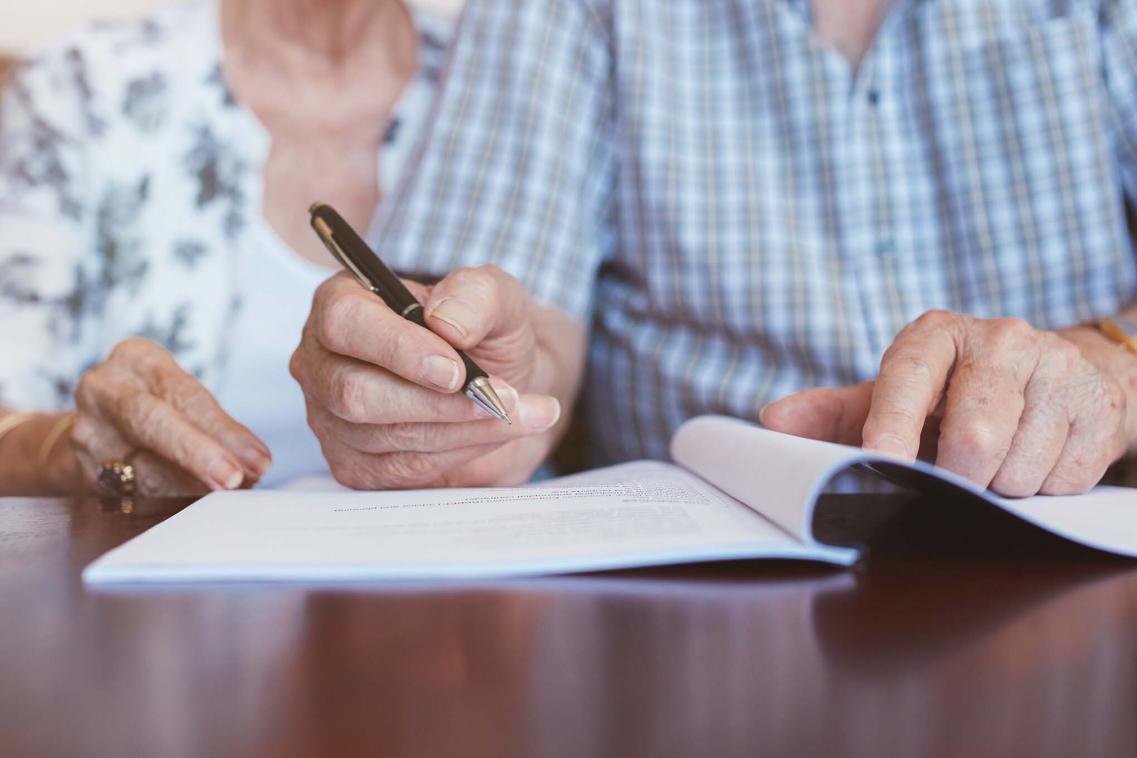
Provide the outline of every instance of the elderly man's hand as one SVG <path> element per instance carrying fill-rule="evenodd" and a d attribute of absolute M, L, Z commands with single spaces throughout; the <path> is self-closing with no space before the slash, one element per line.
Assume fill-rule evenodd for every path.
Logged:
<path fill-rule="evenodd" d="M 542 462 L 556 440 L 563 405 L 574 397 L 583 361 L 585 329 L 568 316 L 532 302 L 517 280 L 495 266 L 456 270 L 432 288 L 406 282 L 423 304 L 429 331 L 402 318 L 345 274 L 338 275 L 321 286 L 290 369 L 306 395 L 310 425 L 318 438 L 338 482 L 362 490 L 418 487 L 507 485 L 525 481 Z M 455 348 L 463 349 L 488 373 L 513 420 L 512 426 L 489 416 L 460 392 L 466 377 Z"/>
<path fill-rule="evenodd" d="M 1100 480 L 1109 466 L 1124 455 L 1133 436 L 1134 420 L 1117 366 L 1118 348 L 1084 329 L 1061 333 L 1035 330 L 1019 319 L 983 319 L 939 311 L 927 313 L 903 330 L 884 356 L 877 381 L 853 387 L 810 389 L 774 403 L 763 410 L 762 421 L 768 428 L 801 436 L 851 444 L 909 459 L 919 456 L 1005 496 L 1076 494 L 1088 490 Z"/>

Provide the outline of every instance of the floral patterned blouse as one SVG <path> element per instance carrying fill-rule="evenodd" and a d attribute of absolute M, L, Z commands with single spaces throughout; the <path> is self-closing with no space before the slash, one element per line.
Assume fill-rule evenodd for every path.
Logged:
<path fill-rule="evenodd" d="M 17 70 L 0 108 L 0 405 L 18 409 L 50 410 L 67 408 L 79 376 L 127 336 L 144 336 L 162 344 L 214 391 L 232 353 L 230 324 L 243 305 L 237 273 L 249 256 L 264 255 L 265 240 L 280 242 L 265 222 L 261 206 L 262 170 L 270 137 L 251 111 L 235 100 L 222 74 L 218 0 L 199 1 L 165 7 L 143 21 L 90 26 L 34 56 Z M 397 104 L 379 159 L 383 194 L 394 184 L 429 113 L 453 20 L 411 8 L 423 41 L 420 72 Z"/>

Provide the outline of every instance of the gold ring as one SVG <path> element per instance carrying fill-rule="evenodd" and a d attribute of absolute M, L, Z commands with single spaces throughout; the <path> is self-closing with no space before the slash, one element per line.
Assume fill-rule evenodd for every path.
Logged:
<path fill-rule="evenodd" d="M 103 463 L 96 472 L 96 485 L 100 493 L 110 497 L 121 498 L 127 498 L 133 496 L 135 492 L 136 479 L 134 466 L 129 457 L 125 460 L 110 460 Z"/>

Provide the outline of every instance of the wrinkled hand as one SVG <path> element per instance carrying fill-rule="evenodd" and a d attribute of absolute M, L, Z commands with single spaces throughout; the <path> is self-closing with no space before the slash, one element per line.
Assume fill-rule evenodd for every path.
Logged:
<path fill-rule="evenodd" d="M 1094 360 L 1094 341 L 1080 349 L 1072 337 L 1034 329 L 1020 319 L 985 319 L 938 311 L 927 313 L 902 331 L 884 356 L 877 381 L 852 387 L 811 389 L 770 404 L 761 416 L 767 428 L 807 437 L 851 444 L 907 459 L 923 458 L 1005 496 L 1077 494 L 1094 487 L 1110 465 L 1125 454 L 1128 442 L 1126 393 L 1100 360 Z"/>
<path fill-rule="evenodd" d="M 257 437 L 226 414 L 211 395 L 196 379 L 184 371 L 164 348 L 146 339 L 129 339 L 117 345 L 106 361 L 85 373 L 76 390 L 76 418 L 70 433 L 86 491 L 95 491 L 95 477 L 98 467 L 107 461 L 131 458 L 136 471 L 136 490 L 143 495 L 180 496 L 200 495 L 212 490 L 230 490 L 255 484 L 272 465 L 269 450 Z"/>
<path fill-rule="evenodd" d="M 412 282 L 406 284 L 423 304 L 430 332 L 400 317 L 346 274 L 335 276 L 319 288 L 300 344 L 291 361 L 291 371 L 305 392 L 310 425 L 319 439 L 334 476 L 341 484 L 360 489 L 504 485 L 525 482 L 551 449 L 562 407 L 553 393 L 558 370 L 538 336 L 535 325 L 563 316 L 565 323 L 557 326 L 569 341 L 583 342 L 583 331 L 569 323 L 572 319 L 534 304 L 515 279 L 494 266 L 456 270 L 430 289 Z M 461 392 L 466 372 L 454 348 L 465 350 L 489 375 L 512 418 L 512 425 L 488 416 Z"/>

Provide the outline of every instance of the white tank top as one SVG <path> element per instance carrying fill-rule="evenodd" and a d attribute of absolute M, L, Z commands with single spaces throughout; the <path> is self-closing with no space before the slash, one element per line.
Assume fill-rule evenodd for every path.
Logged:
<path fill-rule="evenodd" d="M 216 398 L 228 413 L 246 426 L 268 446 L 273 456 L 273 466 L 259 486 L 273 488 L 302 477 L 327 475 L 329 471 L 314 433 L 308 428 L 303 393 L 289 373 L 289 360 L 299 341 L 316 288 L 335 271 L 307 261 L 290 249 L 263 220 L 250 232 L 251 254 L 237 257 L 241 305 L 234 319 L 229 343 L 232 347 L 217 389 Z"/>

